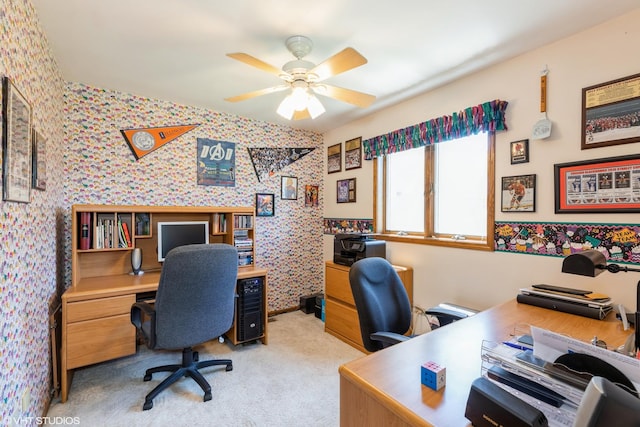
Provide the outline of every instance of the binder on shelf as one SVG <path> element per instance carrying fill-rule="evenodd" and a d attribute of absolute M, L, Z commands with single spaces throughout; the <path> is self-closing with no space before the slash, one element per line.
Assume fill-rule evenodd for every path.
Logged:
<path fill-rule="evenodd" d="M 595 307 L 591 307 L 585 304 L 575 303 L 555 298 L 519 293 L 517 296 L 517 302 L 536 306 L 549 309 L 574 314 L 599 320 L 603 320 L 612 309 L 612 306 Z"/>
<path fill-rule="evenodd" d="M 80 250 L 86 250 L 91 249 L 91 212 L 81 212 L 80 215 Z"/>

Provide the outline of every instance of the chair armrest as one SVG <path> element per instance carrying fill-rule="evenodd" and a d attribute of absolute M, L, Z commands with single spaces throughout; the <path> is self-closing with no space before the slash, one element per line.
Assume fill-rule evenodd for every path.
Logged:
<path fill-rule="evenodd" d="M 384 347 L 385 347 L 409 340 L 411 337 L 391 332 L 378 332 L 370 334 L 370 337 L 372 340 L 377 341 L 384 343 Z"/>
<path fill-rule="evenodd" d="M 137 302 L 132 305 L 130 315 L 131 323 L 141 332 L 150 349 L 155 347 L 155 339 L 156 313 L 154 307 L 146 302 L 142 301 L 141 302 Z M 143 321 L 143 314 L 149 317 L 149 337 L 144 331 L 142 327 Z"/>
<path fill-rule="evenodd" d="M 424 314 L 437 317 L 441 326 L 443 326 L 453 322 L 454 321 L 463 319 L 469 316 L 463 312 L 445 308 L 441 307 L 432 307 L 432 308 L 425 310 Z"/>

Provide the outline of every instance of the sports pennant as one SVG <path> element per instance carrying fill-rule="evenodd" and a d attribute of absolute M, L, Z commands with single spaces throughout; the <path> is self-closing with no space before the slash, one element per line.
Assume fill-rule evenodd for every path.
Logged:
<path fill-rule="evenodd" d="M 190 125 L 148 128 L 128 129 L 121 130 L 121 132 L 137 160 L 167 143 L 179 137 L 200 125 L 196 124 Z"/>
<path fill-rule="evenodd" d="M 307 154 L 308 154 L 316 148 L 248 148 L 251 160 L 259 182 L 263 179 L 273 175 L 278 171 L 300 159 Z"/>

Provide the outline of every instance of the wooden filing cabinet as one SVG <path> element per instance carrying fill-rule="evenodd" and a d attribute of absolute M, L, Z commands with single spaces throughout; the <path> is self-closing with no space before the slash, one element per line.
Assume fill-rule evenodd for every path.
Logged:
<path fill-rule="evenodd" d="M 325 331 L 333 335 L 363 352 L 367 352 L 363 345 L 358 317 L 349 282 L 349 266 L 340 265 L 330 261 L 326 261 L 325 266 Z M 407 291 L 411 303 L 413 303 L 413 271 L 411 267 L 394 266 Z"/>

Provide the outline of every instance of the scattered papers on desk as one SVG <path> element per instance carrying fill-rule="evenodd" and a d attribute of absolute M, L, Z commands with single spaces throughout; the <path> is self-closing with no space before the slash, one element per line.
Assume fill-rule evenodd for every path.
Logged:
<path fill-rule="evenodd" d="M 534 355 L 550 362 L 554 361 L 560 356 L 571 352 L 588 354 L 592 356 L 597 357 L 607 362 L 625 374 L 634 385 L 636 389 L 640 389 L 640 360 L 584 342 L 547 330 L 532 326 L 531 331 L 534 343 Z"/>

